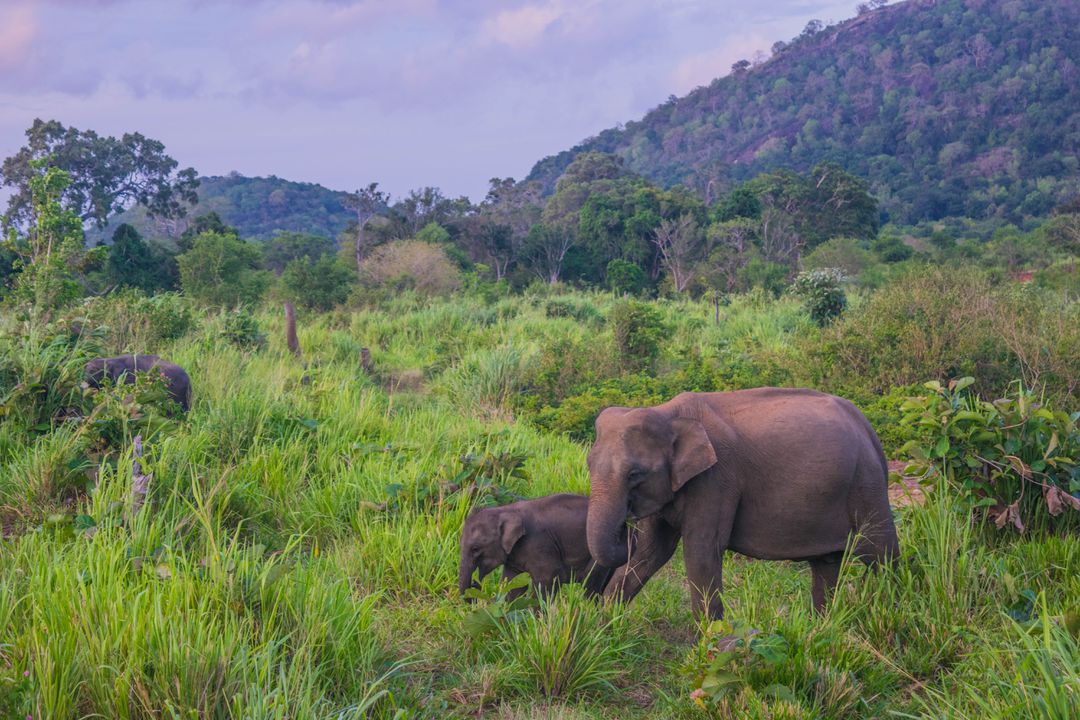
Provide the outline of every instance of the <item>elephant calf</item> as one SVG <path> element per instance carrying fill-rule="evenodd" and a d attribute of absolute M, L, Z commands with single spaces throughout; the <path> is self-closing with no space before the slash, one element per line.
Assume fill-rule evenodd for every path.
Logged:
<path fill-rule="evenodd" d="M 573 581 L 584 581 L 586 596 L 595 597 L 602 593 L 614 569 L 596 565 L 588 549 L 586 537 L 588 497 L 571 494 L 557 494 L 541 498 L 522 501 L 503 506 L 476 510 L 466 519 L 460 539 L 461 553 L 459 587 L 461 593 L 476 585 L 471 577 L 477 568 L 481 579 L 499 566 L 503 566 L 503 578 L 509 579 L 523 572 L 529 574 L 538 593 L 553 592 L 558 584 Z M 525 590 L 520 588 L 511 593 L 511 600 Z"/>
<path fill-rule="evenodd" d="M 156 355 L 129 354 L 108 358 L 97 358 L 86 364 L 85 372 L 89 385 L 96 388 L 100 387 L 104 379 L 108 378 L 114 383 L 134 384 L 136 372 L 160 371 L 165 378 L 170 397 L 181 406 L 182 410 L 186 412 L 190 409 L 191 399 L 191 383 L 187 372 L 180 366 L 161 359 Z"/>

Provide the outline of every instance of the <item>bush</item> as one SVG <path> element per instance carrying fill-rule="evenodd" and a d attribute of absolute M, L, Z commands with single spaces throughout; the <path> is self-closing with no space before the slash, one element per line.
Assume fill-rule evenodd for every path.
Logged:
<path fill-rule="evenodd" d="M 931 393 L 910 399 L 900 408 L 907 413 L 902 422 L 917 436 L 903 447 L 931 483 L 940 483 L 976 515 L 992 521 L 1000 529 L 1008 525 L 1022 533 L 1029 527 L 1048 528 L 1059 517 L 1069 527 L 1080 526 L 1080 432 L 1077 427 L 1077 417 L 1041 405 L 1030 392 L 1019 389 L 1010 396 L 987 403 L 964 392 L 975 380 L 969 376 L 942 385 L 936 381 L 925 383 Z"/>
<path fill-rule="evenodd" d="M 658 310 L 652 305 L 631 300 L 622 300 L 613 305 L 608 317 L 608 323 L 612 330 L 619 363 L 627 370 L 636 371 L 652 367 L 659 353 L 661 340 L 668 330 Z"/>
<path fill-rule="evenodd" d="M 383 245 L 375 249 L 363 264 L 363 274 L 373 285 L 395 290 L 414 289 L 423 296 L 431 296 L 448 294 L 458 289 L 461 284 L 460 272 L 453 265 L 442 247 L 415 240 L 406 240 Z"/>
<path fill-rule="evenodd" d="M 858 240 L 844 237 L 831 239 L 820 245 L 811 252 L 802 258 L 802 267 L 807 270 L 824 270 L 832 268 L 839 270 L 847 277 L 855 277 L 876 263 L 872 254 L 862 246 Z"/>
<path fill-rule="evenodd" d="M 544 303 L 545 315 L 550 318 L 570 318 L 583 323 L 593 323 L 602 319 L 601 314 L 593 304 L 586 300 L 580 300 L 573 298 L 560 297 L 549 299 Z"/>
<path fill-rule="evenodd" d="M 220 336 L 238 348 L 245 350 L 261 350 L 267 345 L 267 337 L 262 331 L 255 316 L 250 312 L 242 308 L 238 308 L 223 315 L 223 324 Z"/>
<path fill-rule="evenodd" d="M 803 298 L 805 306 L 812 319 L 822 328 L 841 315 L 847 304 L 847 299 L 841 284 L 844 278 L 842 273 L 839 269 L 809 270 L 799 274 L 791 288 L 794 294 Z"/>
<path fill-rule="evenodd" d="M 347 266 L 332 255 L 327 254 L 314 261 L 304 258 L 293 260 L 285 267 L 281 280 L 282 289 L 286 298 L 306 308 L 325 311 L 345 302 L 356 279 L 355 273 Z"/>
<path fill-rule="evenodd" d="M 1007 312 L 985 275 L 977 270 L 923 266 L 905 272 L 870 297 L 857 311 L 849 312 L 823 332 L 820 341 L 810 340 L 805 344 L 811 385 L 854 394 L 881 394 L 896 386 L 912 385 L 930 378 L 944 378 L 968 375 L 979 377 L 980 387 L 1004 389 L 1020 370 L 997 336 L 998 316 Z"/>
<path fill-rule="evenodd" d="M 613 292 L 619 295 L 641 295 L 648 284 L 644 271 L 636 264 L 620 259 L 613 259 L 607 264 L 606 275 L 608 286 Z"/>
<path fill-rule="evenodd" d="M 149 297 L 134 289 L 126 289 L 106 296 L 85 301 L 82 312 L 85 323 L 100 327 L 103 334 L 107 333 L 109 337 L 109 347 L 119 350 L 145 351 L 163 341 L 178 339 L 190 330 L 194 323 L 193 313 L 187 299 L 179 293 L 161 293 Z"/>
<path fill-rule="evenodd" d="M 244 303 L 255 303 L 261 298 L 269 283 L 269 274 L 259 269 L 261 254 L 259 247 L 246 242 L 231 233 L 206 232 L 194 237 L 192 248 L 176 258 L 180 268 L 181 284 L 185 294 L 206 305 L 226 307 Z"/>

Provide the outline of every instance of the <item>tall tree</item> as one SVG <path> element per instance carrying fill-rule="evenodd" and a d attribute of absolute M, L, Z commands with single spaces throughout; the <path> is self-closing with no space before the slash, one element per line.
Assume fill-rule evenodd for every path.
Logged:
<path fill-rule="evenodd" d="M 683 213 L 679 218 L 671 220 L 666 219 L 661 221 L 654 234 L 654 240 L 664 267 L 671 275 L 676 292 L 685 292 L 694 278 L 694 268 L 699 258 L 702 243 L 701 232 L 692 215 Z"/>
<path fill-rule="evenodd" d="M 112 237 L 108 258 L 105 264 L 105 274 L 109 285 L 135 287 L 149 294 L 158 290 L 173 289 L 178 285 L 179 272 L 175 258 L 159 248 L 146 243 L 136 229 L 129 224 L 125 223 L 118 226 Z"/>
<path fill-rule="evenodd" d="M 374 182 L 356 192 L 347 194 L 344 201 L 345 206 L 356 214 L 356 234 L 354 250 L 354 256 L 358 269 L 362 264 L 371 247 L 368 238 L 367 224 L 374 217 L 385 210 L 389 199 L 387 194 L 378 190 L 378 183 Z"/>
<path fill-rule="evenodd" d="M 575 244 L 574 234 L 566 227 L 541 223 L 534 226 L 529 233 L 522 253 L 533 273 L 542 280 L 551 284 L 559 283 L 567 254 Z"/>
<path fill-rule="evenodd" d="M 110 216 L 134 204 L 143 205 L 151 217 L 177 218 L 186 215 L 188 204 L 196 203 L 198 182 L 194 168 L 177 171 L 178 163 L 166 153 L 161 142 L 136 133 L 126 133 L 120 139 L 100 136 L 92 130 L 84 131 L 64 126 L 57 121 L 36 119 L 26 132 L 27 144 L 0 166 L 0 182 L 14 189 L 4 216 L 5 225 L 27 226 L 33 213 L 30 183 L 34 175 L 33 161 L 48 157 L 51 165 L 67 173 L 70 181 L 60 197 L 61 207 L 76 214 L 82 222 L 104 226 Z"/>

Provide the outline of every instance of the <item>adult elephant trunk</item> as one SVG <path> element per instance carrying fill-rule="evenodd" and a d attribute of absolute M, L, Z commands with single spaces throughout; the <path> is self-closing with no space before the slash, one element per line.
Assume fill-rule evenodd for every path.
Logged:
<path fill-rule="evenodd" d="M 590 553 L 597 564 L 610 568 L 618 568 L 628 561 L 628 549 L 625 542 L 624 528 L 628 513 L 628 494 L 625 488 L 608 489 L 594 482 L 588 507 L 587 524 L 587 540 Z"/>

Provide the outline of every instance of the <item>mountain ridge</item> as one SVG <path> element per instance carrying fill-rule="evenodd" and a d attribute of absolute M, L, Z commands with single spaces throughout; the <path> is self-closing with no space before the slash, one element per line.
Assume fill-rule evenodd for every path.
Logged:
<path fill-rule="evenodd" d="M 783 167 L 804 171 L 822 161 L 833 161 L 868 179 L 887 216 L 906 223 L 957 215 L 1008 220 L 1044 214 L 1077 192 L 1077 155 L 1080 150 L 1080 34 L 1071 30 L 1080 24 L 1080 2 L 1041 3 L 1034 0 L 911 0 L 878 8 L 830 27 L 812 25 L 790 43 L 775 43 L 773 57 L 757 66 L 736 65 L 732 73 L 654 108 L 638 120 L 605 130 L 567 150 L 539 160 L 527 176 L 551 192 L 558 177 L 579 153 L 594 150 L 621 155 L 630 169 L 663 186 L 687 184 L 709 197 L 762 173 Z"/>

